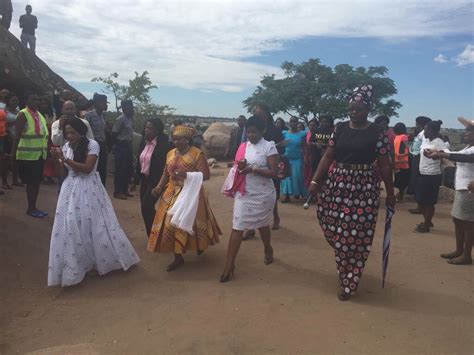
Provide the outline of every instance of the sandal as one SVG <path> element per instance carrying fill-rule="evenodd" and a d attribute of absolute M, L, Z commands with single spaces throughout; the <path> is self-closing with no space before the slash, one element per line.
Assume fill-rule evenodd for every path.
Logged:
<path fill-rule="evenodd" d="M 430 232 L 430 228 L 425 226 L 422 222 L 421 224 L 418 224 L 414 230 L 414 232 L 421 233 L 428 233 Z"/>
<path fill-rule="evenodd" d="M 265 255 L 264 259 L 264 263 L 265 265 L 269 265 L 273 263 L 273 249 L 272 247 L 270 255 Z"/>
<path fill-rule="evenodd" d="M 449 264 L 454 265 L 472 265 L 472 260 L 470 261 L 462 260 L 458 261 L 455 259 L 450 259 L 446 262 Z"/>
<path fill-rule="evenodd" d="M 29 211 L 31 212 L 27 212 L 26 214 L 32 217 L 37 218 L 45 218 L 46 216 L 42 213 L 40 212 L 42 211 Z"/>

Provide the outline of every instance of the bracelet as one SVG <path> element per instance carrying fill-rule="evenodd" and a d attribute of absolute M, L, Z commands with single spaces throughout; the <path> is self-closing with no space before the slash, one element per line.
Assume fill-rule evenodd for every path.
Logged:
<path fill-rule="evenodd" d="M 322 183 L 313 180 L 309 183 L 311 183 L 311 185 L 319 185 Z"/>

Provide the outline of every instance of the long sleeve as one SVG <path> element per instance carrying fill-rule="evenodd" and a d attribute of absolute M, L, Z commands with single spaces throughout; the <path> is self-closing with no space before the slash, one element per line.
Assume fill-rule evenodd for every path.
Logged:
<path fill-rule="evenodd" d="M 61 146 L 64 144 L 64 140 L 63 133 L 59 126 L 59 120 L 54 122 L 53 123 L 51 129 L 51 140 L 54 146 Z"/>
<path fill-rule="evenodd" d="M 456 162 L 465 163 L 474 163 L 474 154 L 467 154 L 453 153 L 449 153 L 449 160 Z"/>

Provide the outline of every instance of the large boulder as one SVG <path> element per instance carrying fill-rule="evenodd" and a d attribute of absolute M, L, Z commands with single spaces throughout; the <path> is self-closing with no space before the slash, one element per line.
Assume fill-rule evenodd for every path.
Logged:
<path fill-rule="evenodd" d="M 218 160 L 221 160 L 225 158 L 225 153 L 229 143 L 232 129 L 233 127 L 220 122 L 218 122 L 210 125 L 208 129 L 203 133 L 204 142 L 203 149 L 208 159 L 209 158 L 214 158 Z"/>
<path fill-rule="evenodd" d="M 39 58 L 28 49 L 24 47 L 16 37 L 0 25 L 0 88 L 8 89 L 23 98 L 29 92 L 33 92 L 43 96 L 52 96 L 55 90 L 69 90 L 76 102 L 85 100 L 84 96 L 72 87 L 62 78 L 54 72 Z"/>

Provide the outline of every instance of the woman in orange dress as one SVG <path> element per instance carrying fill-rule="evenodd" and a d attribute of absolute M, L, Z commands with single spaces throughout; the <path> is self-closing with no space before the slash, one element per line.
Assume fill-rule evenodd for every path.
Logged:
<path fill-rule="evenodd" d="M 167 267 L 167 271 L 173 271 L 184 264 L 183 254 L 190 250 L 196 251 L 199 255 L 210 246 L 219 242 L 219 237 L 222 233 L 210 206 L 207 195 L 203 187 L 195 193 L 199 195 L 198 206 L 192 234 L 178 228 L 171 223 L 171 217 L 168 211 L 172 208 L 182 191 L 187 174 L 193 172 L 202 172 L 204 181 L 209 180 L 210 176 L 209 166 L 203 152 L 190 144 L 195 130 L 191 127 L 183 125 L 175 127 L 172 138 L 176 148 L 170 151 L 167 156 L 165 170 L 160 181 L 152 192 L 156 196 L 160 196 L 157 206 L 157 210 L 148 243 L 147 250 L 151 252 L 174 252 L 175 260 Z"/>

